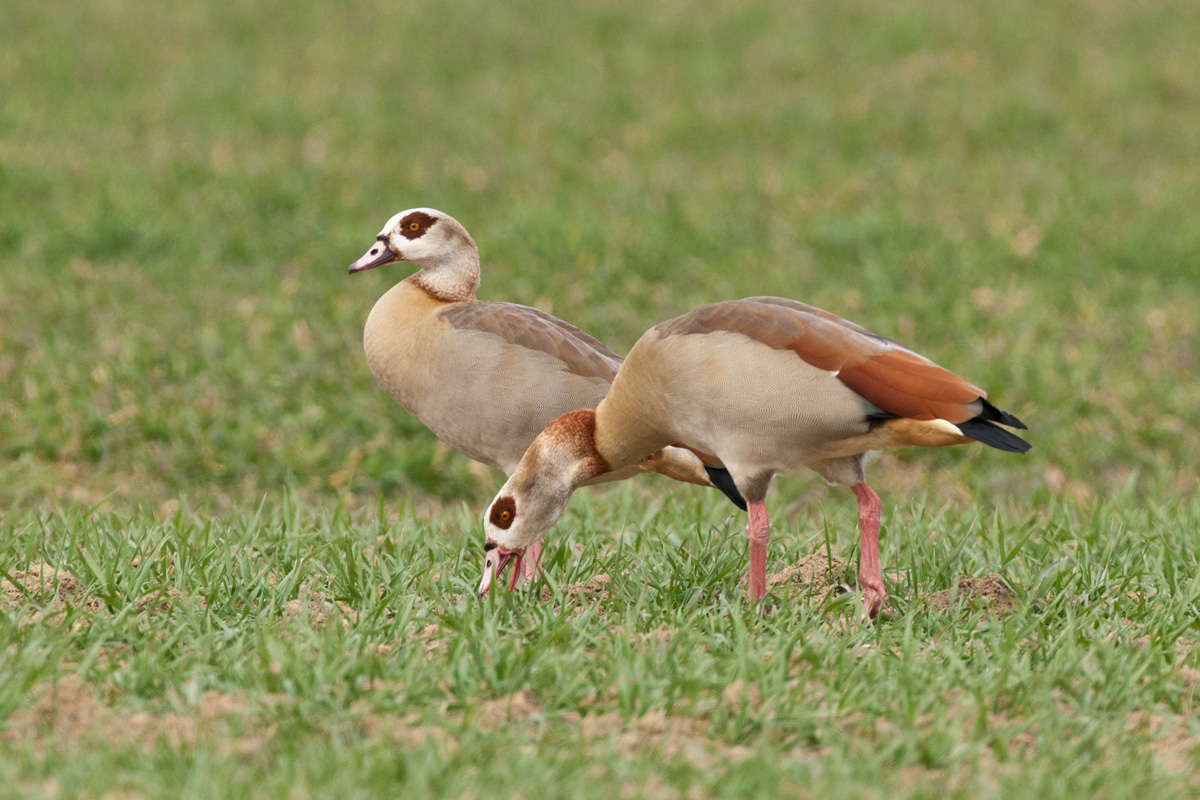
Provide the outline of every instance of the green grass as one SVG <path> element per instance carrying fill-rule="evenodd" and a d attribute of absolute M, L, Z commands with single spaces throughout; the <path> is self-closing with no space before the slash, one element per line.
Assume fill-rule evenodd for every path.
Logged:
<path fill-rule="evenodd" d="M 652 501 L 630 486 L 574 507 L 548 557 L 558 599 L 538 604 L 525 592 L 477 601 L 470 593 L 478 575 L 474 516 L 464 510 L 430 522 L 405 513 L 397 522 L 289 504 L 226 524 L 180 511 L 168 520 L 70 512 L 49 516 L 6 535 L 0 557 L 10 570 L 41 559 L 78 575 L 98 607 L 51 609 L 35 598 L 1 620 L 5 675 L 0 714 L 29 706 L 29 691 L 77 676 L 105 710 L 90 733 L 85 704 L 53 723 L 45 705 L 2 742 L 4 782 L 38 797 L 48 775 L 65 796 L 101 796 L 120 789 L 149 796 L 394 795 L 608 796 L 623 787 L 634 796 L 774 796 L 786 791 L 817 795 L 1069 797 L 1195 791 L 1186 751 L 1196 741 L 1199 509 L 1194 503 L 1173 515 L 1134 509 L 1126 497 L 1102 503 L 1088 521 L 1045 495 L 1035 511 L 996 514 L 911 503 L 889 512 L 885 536 L 894 611 L 883 625 L 860 625 L 857 595 L 773 597 L 774 610 L 761 617 L 744 604 L 737 580 L 746 567 L 744 539 L 717 499 L 683 489 Z M 999 572 L 1018 592 L 1015 613 L 995 616 L 979 606 L 936 611 L 926 600 L 961 573 Z M 781 522 L 772 561 L 777 566 L 829 546 L 848 556 L 853 509 L 830 503 L 827 527 Z M 178 747 L 159 728 L 138 728 L 138 716 L 180 715 L 198 738 Z M 343 603 L 323 626 L 284 613 L 289 601 Z M 609 590 L 582 597 L 564 586 L 609 574 Z M 206 691 L 236 703 L 229 719 L 206 716 Z"/>
<path fill-rule="evenodd" d="M 210 689 L 242 709 L 180 739 L 144 734 L 107 738 L 11 721 L 0 733 L 0 778 L 8 791 L 35 796 L 474 795 L 770 795 L 1059 796 L 1194 793 L 1195 757 L 1162 755 L 1165 742 L 1194 743 L 1197 589 L 1200 286 L 1198 5 L 1166 2 L 632 3 L 282 4 L 106 2 L 52 5 L 13 0 L 0 29 L 0 570 L 46 561 L 78 576 L 93 604 L 34 622 L 35 597 L 0 615 L 0 716 L 31 707 L 46 686 L 75 675 L 116 727 L 193 716 Z M 1034 450 L 1023 459 L 975 448 L 885 455 L 871 473 L 886 506 L 884 567 L 901 571 L 891 620 L 873 629 L 853 624 L 853 599 L 791 598 L 763 619 L 743 607 L 734 583 L 746 564 L 739 519 L 711 496 L 648 480 L 578 498 L 552 538 L 554 583 L 613 576 L 603 603 L 458 600 L 478 580 L 478 513 L 499 482 L 442 447 L 374 385 L 361 352 L 361 325 L 372 303 L 403 271 L 344 274 L 391 213 L 417 204 L 438 207 L 466 224 L 483 252 L 483 296 L 542 306 L 625 350 L 648 325 L 712 300 L 771 293 L 813 302 L 903 341 L 980 385 L 1030 424 Z M 779 481 L 769 503 L 778 525 L 772 570 L 814 550 L 853 556 L 851 498 L 800 476 Z M 1017 612 L 999 619 L 934 611 L 922 598 L 991 571 L 1018 589 Z M 357 612 L 345 626 L 284 617 L 286 603 L 317 594 Z M 506 727 L 477 724 L 497 700 L 525 691 L 534 702 Z M 739 679 L 762 699 L 736 713 L 722 695 Z M 685 744 L 666 748 L 651 729 L 661 712 Z M 165 612 L 137 598 L 170 588 L 182 594 Z M 1139 733 L 1139 711 L 1164 727 Z M 405 718 L 429 736 L 396 733 Z"/>

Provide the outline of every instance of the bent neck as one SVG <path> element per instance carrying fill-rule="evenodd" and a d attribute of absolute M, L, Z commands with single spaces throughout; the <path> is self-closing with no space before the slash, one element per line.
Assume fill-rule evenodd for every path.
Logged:
<path fill-rule="evenodd" d="M 611 396 L 601 402 L 594 413 L 593 438 L 595 451 L 608 467 L 606 471 L 613 472 L 638 463 L 672 442 L 667 436 L 636 410 L 623 410 L 610 403 Z"/>
<path fill-rule="evenodd" d="M 431 264 L 419 264 L 421 270 L 413 275 L 408 280 L 433 298 L 446 302 L 467 302 L 475 299 L 475 292 L 480 283 L 480 268 L 478 251 L 471 248 L 452 257 L 448 257 Z"/>

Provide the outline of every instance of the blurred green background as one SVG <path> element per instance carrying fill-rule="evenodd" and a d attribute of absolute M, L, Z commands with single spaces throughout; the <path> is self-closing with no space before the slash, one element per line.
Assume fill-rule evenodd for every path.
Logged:
<path fill-rule="evenodd" d="M 462 221 L 480 244 L 485 274 L 479 297 L 536 305 L 582 326 L 623 352 L 653 323 L 713 300 L 772 293 L 815 303 L 906 343 L 989 390 L 994 401 L 1027 420 L 1035 450 L 1023 460 L 976 448 L 885 456 L 876 472 L 881 493 L 903 489 L 996 499 L 1060 493 L 1083 503 L 1120 487 L 1164 499 L 1196 491 L 1200 433 L 1196 322 L 1200 314 L 1200 58 L 1200 4 L 1172 2 L 785 2 L 381 3 L 39 3 L 10 0 L 0 37 L 0 509 L 36 509 L 72 502 L 214 511 L 252 506 L 286 486 L 319 503 L 431 498 L 483 501 L 497 479 L 442 448 L 375 385 L 360 349 L 361 326 L 374 300 L 407 272 L 401 265 L 349 279 L 344 270 L 396 210 L 433 205 Z M 784 483 L 784 501 L 814 485 L 805 477 Z"/>

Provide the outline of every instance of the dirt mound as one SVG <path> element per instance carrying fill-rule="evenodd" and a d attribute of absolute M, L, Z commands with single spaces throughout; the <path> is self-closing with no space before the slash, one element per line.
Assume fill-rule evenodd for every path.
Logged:
<path fill-rule="evenodd" d="M 609 593 L 612 582 L 610 575 L 601 573 L 583 583 L 563 584 L 558 587 L 557 596 L 564 600 L 570 601 L 577 605 L 596 603 Z M 550 602 L 556 595 L 549 586 L 543 585 L 539 597 L 542 602 Z"/>
<path fill-rule="evenodd" d="M 706 738 L 709 726 L 707 720 L 697 716 L 675 715 L 669 716 L 656 710 L 636 718 L 624 718 L 616 712 L 582 715 L 577 712 L 568 712 L 560 717 L 559 721 L 574 728 L 583 739 L 590 741 L 606 739 L 614 740 L 618 748 L 629 755 L 656 749 L 669 759 L 681 754 L 700 767 L 710 767 L 712 760 L 705 752 L 714 749 L 736 759 L 741 748 L 732 748 Z"/>
<path fill-rule="evenodd" d="M 638 644 L 665 644 L 670 642 L 674 634 L 674 630 L 670 624 L 664 622 L 654 629 L 643 632 L 634 632 L 632 639 L 633 643 Z M 616 626 L 612 626 L 608 629 L 615 632 L 619 630 Z"/>
<path fill-rule="evenodd" d="M 707 738 L 710 722 L 701 716 L 670 715 L 654 710 L 636 718 L 627 718 L 615 711 L 588 714 L 572 711 L 559 714 L 547 712 L 529 690 L 520 691 L 472 705 L 460 712 L 449 712 L 437 725 L 422 724 L 418 713 L 405 715 L 365 713 L 360 722 L 367 736 L 386 736 L 404 746 L 420 746 L 431 741 L 451 751 L 457 750 L 458 740 L 452 726 L 464 725 L 487 733 L 509 726 L 522 726 L 525 731 L 532 725 L 565 726 L 586 741 L 609 740 L 626 753 L 633 754 L 650 749 L 657 750 L 669 757 L 680 754 L 689 758 L 698 766 L 708 768 L 713 766 L 712 752 L 727 757 L 739 758 L 747 752 L 745 748 L 729 746 Z M 756 697 L 751 689 L 749 697 Z"/>
<path fill-rule="evenodd" d="M 610 591 L 612 580 L 608 574 L 600 574 L 593 577 L 584 583 L 568 584 L 560 587 L 560 593 L 565 596 L 586 600 L 597 599 Z"/>
<path fill-rule="evenodd" d="M 317 629 L 322 628 L 334 619 L 340 619 L 343 628 L 349 629 L 351 623 L 357 619 L 357 612 L 344 601 L 328 601 L 319 593 L 308 592 L 296 599 L 289 601 L 282 610 L 284 620 L 306 619 L 312 628 Z"/>
<path fill-rule="evenodd" d="M 996 573 L 990 573 L 978 578 L 960 575 L 955 587 L 935 593 L 926 598 L 925 604 L 935 610 L 946 610 L 963 605 L 983 606 L 999 614 L 1007 614 L 1015 611 L 1016 599 L 1015 594 Z"/>
<path fill-rule="evenodd" d="M 1188 728 L 1186 724 L 1180 724 L 1180 717 L 1170 717 L 1143 710 L 1132 712 L 1126 723 L 1126 732 L 1145 735 L 1150 740 L 1145 747 L 1153 754 L 1164 769 L 1170 772 L 1182 772 L 1189 767 L 1189 755 L 1197 748 L 1197 738 Z"/>
<path fill-rule="evenodd" d="M 761 692 L 757 685 L 741 680 L 737 680 L 725 687 L 721 694 L 722 703 L 734 715 L 746 710 L 758 708 L 761 704 L 762 700 Z"/>
<path fill-rule="evenodd" d="M 162 613 L 170 613 L 174 608 L 191 603 L 197 604 L 201 610 L 206 607 L 206 600 L 203 596 L 193 595 L 188 595 L 175 588 L 170 588 L 165 591 L 159 590 L 145 594 L 137 600 L 137 608 L 142 611 L 152 610 Z"/>
<path fill-rule="evenodd" d="M 371 704 L 367 702 L 355 703 L 355 709 L 364 711 L 359 723 L 367 736 L 385 736 L 406 747 L 420 747 L 429 740 L 455 751 L 458 745 L 453 732 L 444 726 L 467 725 L 479 731 L 491 732 L 513 724 L 520 724 L 543 714 L 543 708 L 531 691 L 522 689 L 514 693 L 468 705 L 461 711 L 446 712 L 436 724 L 423 724 L 419 713 L 400 715 L 389 713 L 376 713 L 370 710 Z"/>
<path fill-rule="evenodd" d="M 842 582 L 845 571 L 845 562 L 836 556 L 828 557 L 823 553 L 814 553 L 803 557 L 794 564 L 768 576 L 767 583 L 769 588 L 791 584 L 801 585 L 806 587 L 844 590 L 845 586 Z M 741 582 L 745 584 L 745 577 Z"/>
<path fill-rule="evenodd" d="M 542 706 L 529 690 L 521 690 L 510 695 L 484 701 L 478 705 L 470 715 L 482 730 L 493 730 L 509 722 L 520 722 L 543 712 Z"/>
<path fill-rule="evenodd" d="M 30 706 L 17 709 L 8 718 L 9 731 L 17 732 L 23 729 L 48 728 L 54 735 L 73 740 L 95 729 L 103 728 L 111 715 L 107 708 L 96 700 L 90 687 L 73 675 L 67 675 L 52 685 L 38 687 L 33 693 L 35 700 Z"/>
<path fill-rule="evenodd" d="M 233 753 L 246 756 L 253 755 L 271 734 L 270 730 L 257 731 L 247 736 L 233 736 L 228 723 L 248 713 L 248 702 L 241 696 L 205 691 L 189 714 L 140 712 L 125 714 L 110 708 L 98 699 L 93 688 L 74 675 L 67 675 L 52 684 L 39 685 L 31 693 L 32 702 L 10 714 L 3 736 L 12 739 L 46 736 L 48 741 L 58 742 L 86 740 L 95 736 L 108 742 L 130 742 L 148 749 L 162 740 L 175 747 L 195 745 L 201 736 L 207 733 L 219 737 Z"/>
<path fill-rule="evenodd" d="M 43 563 L 31 564 L 29 570 L 15 570 L 11 572 L 13 581 L 6 580 L 0 581 L 0 586 L 5 602 L 15 606 L 21 604 L 27 596 L 36 601 L 43 603 L 53 600 L 76 603 L 87 595 L 79 579 L 66 570 L 60 570 Z"/>
<path fill-rule="evenodd" d="M 20 607 L 29 601 L 48 606 L 48 612 L 61 611 L 69 605 L 92 613 L 100 609 L 99 599 L 88 597 L 86 587 L 69 571 L 57 569 L 45 563 L 30 564 L 29 570 L 11 570 L 12 582 L 6 579 L 0 580 L 0 602 L 5 610 L 12 610 Z M 33 618 L 35 622 L 43 617 L 39 611 Z"/>
<path fill-rule="evenodd" d="M 401 716 L 393 714 L 378 714 L 368 711 L 363 714 L 358 723 L 365 736 L 372 738 L 386 738 L 406 749 L 414 749 L 424 746 L 428 741 L 432 741 L 453 751 L 457 749 L 457 744 L 443 728 L 431 725 L 424 725 L 420 723 L 421 714 L 413 713 Z"/>

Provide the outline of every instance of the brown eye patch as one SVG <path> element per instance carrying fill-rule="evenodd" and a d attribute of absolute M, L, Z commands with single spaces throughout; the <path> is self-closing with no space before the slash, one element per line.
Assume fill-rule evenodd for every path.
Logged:
<path fill-rule="evenodd" d="M 510 496 L 504 496 L 496 500 L 493 504 L 490 512 L 489 521 L 492 525 L 502 530 L 506 530 L 511 526 L 516 514 L 516 507 L 515 500 Z"/>
<path fill-rule="evenodd" d="M 400 222 L 399 228 L 401 233 L 406 239 L 413 240 L 421 236 L 439 220 L 424 212 L 417 211 L 406 215 Z"/>

